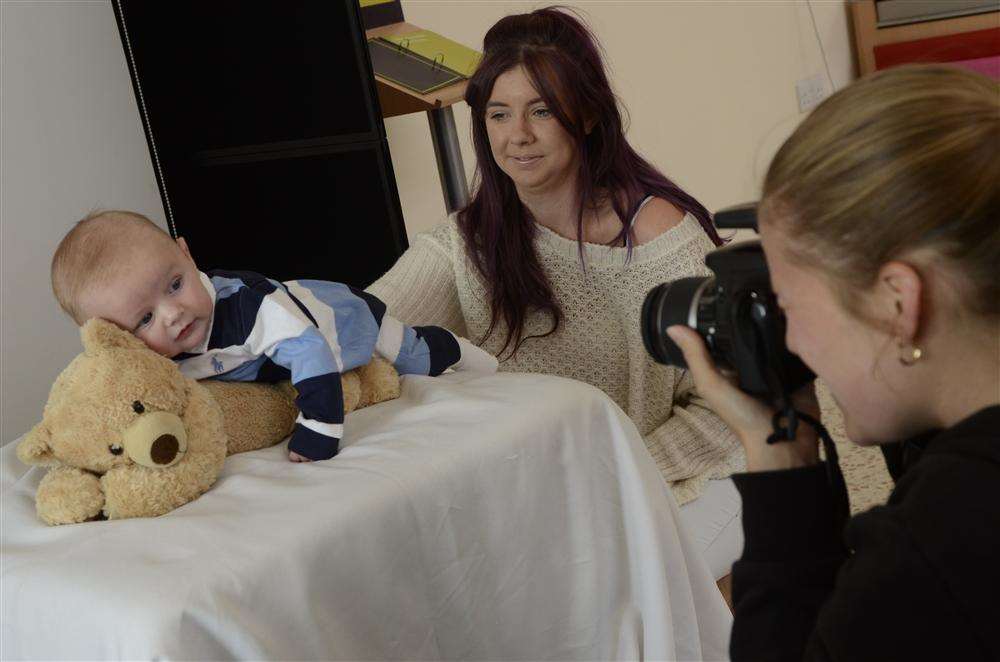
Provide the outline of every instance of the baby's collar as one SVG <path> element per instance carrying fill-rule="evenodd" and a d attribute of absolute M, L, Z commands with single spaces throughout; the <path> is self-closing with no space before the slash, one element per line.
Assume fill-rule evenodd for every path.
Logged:
<path fill-rule="evenodd" d="M 202 354 L 206 352 L 210 340 L 214 322 L 214 314 L 217 297 L 217 293 L 210 277 L 203 272 L 198 271 L 202 284 L 212 300 L 212 312 L 208 324 L 203 343 L 196 348 L 192 349 L 189 353 L 194 354 Z"/>
<path fill-rule="evenodd" d="M 213 310 L 217 297 L 217 292 L 211 279 L 205 272 L 198 271 L 201 281 L 212 300 Z"/>

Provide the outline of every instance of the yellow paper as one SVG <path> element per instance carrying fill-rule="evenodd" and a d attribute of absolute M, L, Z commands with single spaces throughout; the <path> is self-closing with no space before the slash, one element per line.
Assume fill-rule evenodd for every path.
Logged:
<path fill-rule="evenodd" d="M 452 70 L 464 76 L 471 76 L 478 65 L 482 55 L 478 52 L 443 36 L 428 30 L 422 30 L 402 35 L 394 35 L 382 37 L 387 40 Z"/>
<path fill-rule="evenodd" d="M 394 1 L 392 0 L 360 0 L 360 5 L 362 8 L 379 4 L 383 4 Z"/>

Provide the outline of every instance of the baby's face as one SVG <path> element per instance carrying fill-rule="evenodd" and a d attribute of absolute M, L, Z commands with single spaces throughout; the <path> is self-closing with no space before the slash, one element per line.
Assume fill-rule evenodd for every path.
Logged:
<path fill-rule="evenodd" d="M 195 349 L 203 344 L 210 326 L 213 309 L 213 303 L 201 280 L 200 275 L 185 246 L 162 241 L 137 245 L 109 283 L 84 292 L 81 297 L 81 307 L 87 318 L 98 317 L 108 320 L 133 333 L 159 354 L 170 357 Z"/>

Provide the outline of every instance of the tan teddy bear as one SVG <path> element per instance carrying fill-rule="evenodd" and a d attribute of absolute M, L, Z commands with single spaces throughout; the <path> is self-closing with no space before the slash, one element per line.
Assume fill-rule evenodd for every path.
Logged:
<path fill-rule="evenodd" d="M 267 447 L 284 439 L 292 429 L 297 413 L 293 403 L 294 389 L 287 383 L 281 386 L 213 381 L 197 382 L 183 376 L 174 362 L 155 353 L 132 335 L 103 320 L 90 320 L 81 329 L 84 352 L 75 358 L 54 383 L 41 420 L 18 445 L 17 454 L 24 463 L 52 467 L 39 484 L 35 503 L 39 517 L 48 524 L 76 523 L 104 516 L 110 519 L 159 516 L 194 499 L 211 487 L 221 470 L 226 455 Z M 345 412 L 399 396 L 399 378 L 392 365 L 376 358 L 370 364 L 343 376 Z"/>

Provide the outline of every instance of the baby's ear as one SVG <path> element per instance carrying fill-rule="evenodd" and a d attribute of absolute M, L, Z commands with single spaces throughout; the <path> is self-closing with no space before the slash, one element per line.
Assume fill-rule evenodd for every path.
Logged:
<path fill-rule="evenodd" d="M 22 462 L 29 465 L 48 466 L 58 464 L 52 452 L 50 444 L 51 435 L 43 420 L 33 428 L 18 445 L 16 449 L 16 455 Z"/>
<path fill-rule="evenodd" d="M 177 237 L 176 242 L 182 252 L 189 260 L 193 261 L 189 247 L 186 241 L 183 237 Z"/>
<path fill-rule="evenodd" d="M 105 320 L 97 318 L 91 318 L 81 328 L 81 337 L 84 348 L 86 354 L 93 354 L 102 349 L 118 348 L 125 349 L 141 349 L 145 347 L 144 343 L 133 335 L 123 330 L 114 324 Z"/>

